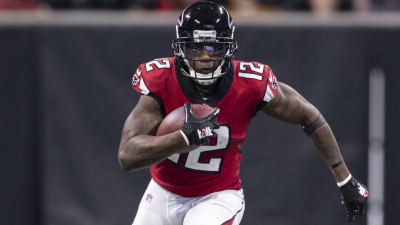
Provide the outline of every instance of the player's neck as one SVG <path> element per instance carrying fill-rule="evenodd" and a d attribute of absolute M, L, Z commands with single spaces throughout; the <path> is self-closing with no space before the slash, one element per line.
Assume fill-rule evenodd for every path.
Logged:
<path fill-rule="evenodd" d="M 195 83 L 195 85 L 196 89 L 200 96 L 204 99 L 206 99 L 213 95 L 216 91 L 218 84 L 219 80 L 214 83 L 215 84 L 207 85 L 202 85 Z"/>

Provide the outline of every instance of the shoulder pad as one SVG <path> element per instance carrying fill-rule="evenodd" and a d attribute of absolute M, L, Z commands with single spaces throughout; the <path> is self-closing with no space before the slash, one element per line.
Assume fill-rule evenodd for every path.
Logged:
<path fill-rule="evenodd" d="M 239 78 L 243 78 L 249 86 L 251 88 L 258 92 L 261 91 L 264 96 L 263 99 L 266 103 L 267 102 L 271 101 L 276 95 L 278 87 L 278 83 L 276 78 L 272 70 L 268 65 L 257 62 L 252 62 L 238 61 L 234 60 L 235 75 Z"/>
<path fill-rule="evenodd" d="M 137 91 L 142 94 L 148 95 L 151 92 L 156 92 L 158 88 L 162 88 L 162 83 L 169 75 L 174 62 L 173 58 L 158 58 L 160 59 L 155 59 L 146 63 L 141 64 L 136 71 L 132 78 L 132 87 Z"/>

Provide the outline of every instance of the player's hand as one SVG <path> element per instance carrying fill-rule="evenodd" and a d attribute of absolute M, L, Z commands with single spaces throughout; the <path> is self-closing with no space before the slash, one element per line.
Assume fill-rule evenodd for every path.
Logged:
<path fill-rule="evenodd" d="M 218 114 L 219 114 L 220 110 L 219 108 L 215 108 L 215 109 L 211 114 L 206 117 L 200 118 L 195 116 L 192 111 L 191 104 L 185 102 L 184 106 L 185 112 L 185 118 L 183 128 L 181 129 L 182 133 L 186 136 L 186 140 L 189 146 L 194 145 L 210 145 L 210 137 L 216 138 L 217 134 L 213 131 L 220 126 L 214 121 Z"/>
<path fill-rule="evenodd" d="M 358 180 L 356 180 L 353 176 L 346 184 L 341 187 L 340 186 L 341 198 L 341 203 L 344 207 L 346 211 L 347 215 L 347 221 L 352 223 L 355 219 L 355 215 L 363 215 L 367 199 L 368 199 L 368 191 L 365 185 L 361 184 Z"/>

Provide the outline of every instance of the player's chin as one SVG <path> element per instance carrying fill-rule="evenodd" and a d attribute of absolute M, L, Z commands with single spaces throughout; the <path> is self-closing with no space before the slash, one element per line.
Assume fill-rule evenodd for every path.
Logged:
<path fill-rule="evenodd" d="M 213 73 L 215 71 L 212 67 L 211 69 L 201 69 L 197 71 L 202 74 L 206 74 Z"/>

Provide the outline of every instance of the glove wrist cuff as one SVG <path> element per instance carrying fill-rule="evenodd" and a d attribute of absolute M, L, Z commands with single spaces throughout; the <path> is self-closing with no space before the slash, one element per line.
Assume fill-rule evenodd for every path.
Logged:
<path fill-rule="evenodd" d="M 348 183 L 351 179 L 352 177 L 351 173 L 349 176 L 342 181 L 337 183 L 337 185 L 339 188 L 343 186 Z"/>
<path fill-rule="evenodd" d="M 187 145 L 188 146 L 190 146 L 190 142 L 189 142 L 188 138 L 182 130 L 179 130 Z"/>

